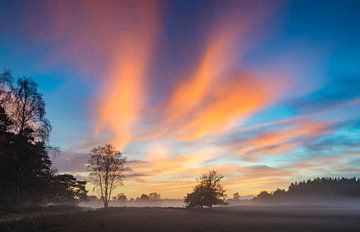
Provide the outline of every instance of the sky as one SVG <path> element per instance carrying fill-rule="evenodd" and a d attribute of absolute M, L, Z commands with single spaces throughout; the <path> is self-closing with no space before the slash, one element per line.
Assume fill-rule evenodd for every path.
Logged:
<path fill-rule="evenodd" d="M 81 179 L 87 179 L 86 165 L 91 147 L 111 143 L 127 157 L 128 167 L 124 185 L 117 190 L 133 198 L 143 193 L 160 192 L 163 198 L 181 198 L 194 187 L 197 176 L 213 169 L 224 176 L 224 184 L 229 196 L 238 191 L 241 195 L 257 194 L 261 190 L 274 190 L 278 187 L 285 188 L 292 182 L 320 176 L 341 177 L 360 176 L 360 41 L 360 2 L 347 0 L 251 1 L 152 1 L 96 1 L 92 0 L 58 1 L 21 1 L 0 0 L 0 69 L 10 69 L 15 77 L 29 76 L 36 81 L 47 105 L 47 116 L 53 127 L 49 144 L 60 147 L 61 153 L 52 159 L 58 171 L 72 174 Z"/>

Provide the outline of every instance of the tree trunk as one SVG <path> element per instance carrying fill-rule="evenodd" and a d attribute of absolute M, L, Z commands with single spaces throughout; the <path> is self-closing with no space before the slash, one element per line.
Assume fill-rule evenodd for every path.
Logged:
<path fill-rule="evenodd" d="M 15 155 L 17 158 L 17 171 L 15 195 L 14 201 L 14 205 L 15 207 L 19 205 L 22 188 L 22 155 L 23 149 L 22 151 L 23 145 L 23 135 L 25 127 L 26 118 L 25 113 L 27 102 L 27 98 L 25 95 L 24 105 L 22 106 L 21 123 L 20 129 L 15 141 Z"/>
<path fill-rule="evenodd" d="M 17 142 L 15 142 L 15 155 L 17 159 L 16 182 L 15 191 L 14 202 L 14 206 L 16 207 L 20 205 L 20 200 L 22 184 L 22 150 L 21 152 L 22 144 L 22 134 L 20 134 L 20 137 L 16 138 Z"/>

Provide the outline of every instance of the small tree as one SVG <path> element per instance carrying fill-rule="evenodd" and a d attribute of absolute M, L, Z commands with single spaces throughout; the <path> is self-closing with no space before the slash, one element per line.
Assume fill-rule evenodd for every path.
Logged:
<path fill-rule="evenodd" d="M 272 194 L 267 191 L 261 191 L 256 197 L 255 199 L 260 200 L 267 200 L 271 199 L 272 195 Z"/>
<path fill-rule="evenodd" d="M 233 194 L 233 200 L 240 200 L 240 194 L 237 192 Z"/>
<path fill-rule="evenodd" d="M 150 200 L 150 198 L 147 194 L 143 194 L 137 199 L 140 201 L 146 201 Z"/>
<path fill-rule="evenodd" d="M 91 157 L 88 163 L 88 168 L 90 172 L 90 179 L 95 185 L 94 189 L 100 191 L 103 202 L 105 208 L 107 208 L 113 191 L 115 188 L 123 184 L 124 174 L 123 176 L 124 167 L 126 160 L 122 155 L 122 153 L 116 150 L 113 146 L 108 144 L 104 146 L 99 146 L 91 150 Z"/>
<path fill-rule="evenodd" d="M 125 203 L 123 202 L 126 202 L 128 200 L 126 195 L 123 193 L 119 193 L 116 198 L 117 201 Z"/>
<path fill-rule="evenodd" d="M 214 205 L 219 204 L 223 204 L 225 196 L 225 191 L 221 183 L 220 183 L 224 176 L 216 174 L 216 171 L 210 171 L 206 174 L 203 174 L 200 178 L 200 183 L 194 188 L 193 192 L 187 195 L 184 200 L 188 207 L 199 207 L 203 208 L 205 206 L 210 208 Z"/>
<path fill-rule="evenodd" d="M 149 193 L 149 200 L 160 200 L 161 199 L 161 195 L 160 194 L 156 192 L 151 192 L 153 193 Z"/>

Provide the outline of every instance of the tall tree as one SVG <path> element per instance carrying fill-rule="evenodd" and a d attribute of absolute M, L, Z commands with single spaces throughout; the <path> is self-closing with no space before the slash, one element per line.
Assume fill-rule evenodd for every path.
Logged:
<path fill-rule="evenodd" d="M 47 168 L 49 171 L 51 163 L 48 158 L 45 143 L 47 141 L 51 128 L 49 121 L 45 117 L 45 103 L 42 96 L 38 91 L 36 82 L 26 78 L 19 78 L 15 87 L 12 83 L 13 79 L 10 72 L 4 72 L 1 76 L 1 98 L 2 104 L 7 114 L 12 121 L 11 132 L 15 134 L 13 155 L 16 160 L 16 185 L 14 197 L 14 204 L 17 205 L 22 194 L 23 186 L 23 179 L 26 168 L 25 161 L 34 158 L 34 157 L 47 163 Z M 43 155 L 38 157 L 31 150 L 39 152 Z M 33 158 L 28 154 L 34 154 Z"/>
<path fill-rule="evenodd" d="M 15 169 L 16 171 L 16 160 L 13 156 L 14 133 L 9 132 L 12 125 L 11 120 L 10 120 L 1 104 L 0 105 L 0 205 L 6 206 L 10 206 L 12 203 L 12 196 L 14 195 L 16 174 Z"/>
<path fill-rule="evenodd" d="M 45 116 L 45 104 L 41 94 L 38 93 L 36 83 L 28 79 L 19 79 L 16 85 L 13 84 L 13 77 L 9 71 L 4 71 L 0 76 L 0 207 L 4 206 L 8 207 L 20 204 L 27 205 L 41 204 L 49 202 L 59 203 L 70 202 L 76 203 L 86 198 L 85 181 L 77 181 L 72 175 L 55 175 L 51 167 L 51 162 L 49 158 L 49 152 L 59 153 L 58 149 L 48 146 L 47 141 L 51 127 Z"/>
<path fill-rule="evenodd" d="M 185 203 L 187 203 L 188 207 L 199 207 L 203 208 L 205 206 L 210 208 L 214 205 L 219 204 L 223 204 L 225 196 L 225 191 L 222 184 L 220 183 L 224 176 L 216 174 L 216 171 L 210 171 L 206 174 L 203 174 L 200 178 L 200 182 L 194 189 L 192 193 L 188 194 L 185 198 Z"/>
<path fill-rule="evenodd" d="M 94 184 L 96 190 L 100 191 L 101 197 L 105 208 L 108 207 L 109 202 L 114 189 L 119 186 L 123 184 L 124 175 L 123 174 L 125 170 L 124 166 L 126 162 L 126 158 L 122 156 L 122 153 L 114 148 L 112 145 L 106 144 L 108 145 L 95 147 L 90 151 L 91 157 L 88 163 L 88 168 L 90 172 L 90 179 Z"/>
<path fill-rule="evenodd" d="M 11 91 L 12 81 L 12 77 L 10 72 L 5 70 L 0 75 L 0 206 L 5 206 L 7 207 L 13 205 L 13 197 L 15 193 L 16 167 L 16 160 L 14 156 L 14 144 L 15 138 L 14 133 L 10 132 L 12 128 L 13 124 L 7 113 L 5 109 L 5 105 L 8 100 L 9 94 Z"/>
<path fill-rule="evenodd" d="M 9 91 L 11 88 L 13 79 L 10 71 L 6 70 L 1 73 L 0 74 L 0 104 L 3 104 L 4 102 L 7 98 Z"/>
<path fill-rule="evenodd" d="M 27 131 L 27 136 L 32 139 L 36 141 L 47 141 L 51 130 L 51 126 L 49 122 L 45 117 L 46 112 L 45 109 L 45 103 L 42 95 L 38 91 L 38 86 L 36 82 L 27 78 L 20 78 L 17 82 L 17 86 L 11 86 L 12 90 L 10 93 L 9 98 L 5 105 L 7 111 L 9 115 L 12 119 L 14 123 L 14 132 L 20 137 L 24 136 L 25 129 Z"/>

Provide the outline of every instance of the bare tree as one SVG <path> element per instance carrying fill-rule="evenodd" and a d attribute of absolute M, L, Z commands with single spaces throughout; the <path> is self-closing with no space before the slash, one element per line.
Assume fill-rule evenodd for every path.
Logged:
<path fill-rule="evenodd" d="M 8 99 L 5 105 L 7 111 L 14 122 L 14 132 L 23 137 L 26 133 L 28 137 L 30 137 L 36 141 L 46 141 L 48 138 L 51 130 L 51 126 L 49 122 L 45 117 L 45 103 L 42 96 L 38 91 L 38 87 L 37 83 L 29 79 L 25 78 L 17 80 L 17 87 L 11 86 L 11 90 L 8 95 Z"/>
<path fill-rule="evenodd" d="M 104 207 L 107 208 L 112 194 L 114 189 L 119 186 L 123 184 L 124 175 L 123 174 L 124 170 L 124 166 L 126 162 L 126 158 L 122 156 L 122 152 L 117 151 L 112 145 L 108 144 L 107 145 L 94 148 L 90 151 L 91 157 L 88 163 L 88 168 L 90 172 L 90 179 L 95 185 L 95 189 L 99 191 L 101 195 L 101 199 L 103 200 Z"/>

